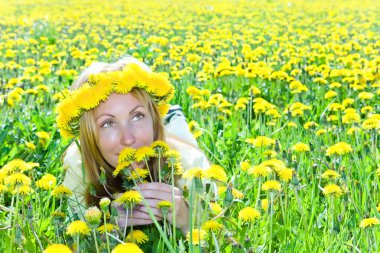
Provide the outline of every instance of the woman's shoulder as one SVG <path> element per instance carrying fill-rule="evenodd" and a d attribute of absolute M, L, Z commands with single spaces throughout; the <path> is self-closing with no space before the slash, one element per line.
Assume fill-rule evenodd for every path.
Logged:
<path fill-rule="evenodd" d="M 205 169 L 207 169 L 210 165 L 210 164 L 206 156 L 200 149 L 173 136 L 168 136 L 166 140 L 166 141 L 170 147 L 178 151 L 181 155 L 181 159 L 182 165 L 184 167 L 184 171 L 195 167 L 199 167 Z"/>

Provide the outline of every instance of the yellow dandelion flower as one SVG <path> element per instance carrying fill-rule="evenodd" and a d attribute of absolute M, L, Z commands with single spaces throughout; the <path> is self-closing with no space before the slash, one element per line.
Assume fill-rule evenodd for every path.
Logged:
<path fill-rule="evenodd" d="M 362 100 L 369 100 L 373 98 L 374 96 L 374 94 L 373 93 L 365 92 L 361 92 L 358 94 L 358 98 Z"/>
<path fill-rule="evenodd" d="M 143 231 L 139 230 L 134 230 L 126 236 L 125 240 L 126 242 L 130 242 L 140 244 L 147 242 L 149 239 L 148 237 Z"/>
<path fill-rule="evenodd" d="M 341 196 L 343 193 L 343 191 L 338 185 L 334 184 L 329 184 L 323 188 L 323 193 L 328 196 L 331 195 L 337 197 Z"/>
<path fill-rule="evenodd" d="M 25 142 L 25 146 L 29 149 L 31 150 L 35 150 L 36 148 L 36 147 L 33 142 Z"/>
<path fill-rule="evenodd" d="M 207 221 L 203 224 L 202 229 L 206 231 L 207 232 L 211 231 L 213 232 L 217 232 L 224 228 L 224 226 L 216 221 L 214 220 L 210 220 L 208 221 Z"/>
<path fill-rule="evenodd" d="M 238 216 L 241 221 L 246 222 L 251 222 L 260 217 L 260 212 L 254 208 L 252 207 L 246 207 L 240 211 Z"/>
<path fill-rule="evenodd" d="M 104 234 L 106 232 L 110 232 L 114 230 L 119 230 L 119 228 L 113 224 L 107 223 L 106 226 L 103 225 L 98 228 L 99 233 Z"/>
<path fill-rule="evenodd" d="M 262 185 L 262 189 L 266 191 L 270 191 L 272 190 L 277 191 L 281 191 L 281 185 L 278 181 L 274 180 L 269 180 L 267 181 Z"/>
<path fill-rule="evenodd" d="M 353 113 L 357 113 L 356 110 L 356 109 L 349 107 L 351 108 L 347 108 L 343 111 L 347 114 Z"/>
<path fill-rule="evenodd" d="M 111 252 L 112 253 L 143 253 L 143 252 L 136 244 L 132 243 L 126 243 L 122 244 L 118 244 Z"/>
<path fill-rule="evenodd" d="M 10 174 L 13 172 L 24 172 L 32 169 L 35 167 L 39 166 L 39 164 L 37 163 L 30 162 L 26 162 L 20 159 L 14 159 L 6 164 L 2 169 L 3 170 L 4 170 L 8 173 L 6 174 Z"/>
<path fill-rule="evenodd" d="M 47 141 L 51 138 L 50 137 L 49 133 L 42 131 L 38 132 L 36 134 L 40 140 L 40 144 L 44 145 L 42 146 L 46 145 Z"/>
<path fill-rule="evenodd" d="M 330 84 L 329 87 L 332 88 L 340 88 L 342 85 L 341 84 L 337 82 L 334 82 Z"/>
<path fill-rule="evenodd" d="M 316 131 L 316 135 L 319 136 L 325 134 L 327 131 L 325 129 L 321 129 Z"/>
<path fill-rule="evenodd" d="M 172 203 L 169 201 L 161 201 L 157 204 L 157 208 L 162 209 L 166 209 L 172 207 Z"/>
<path fill-rule="evenodd" d="M 160 140 L 153 142 L 151 145 L 151 146 L 155 151 L 157 155 L 162 154 L 168 151 L 169 149 L 169 147 L 167 143 L 163 141 L 158 141 Z"/>
<path fill-rule="evenodd" d="M 348 124 L 355 123 L 360 121 L 360 115 L 358 113 L 354 112 L 350 113 L 346 113 L 342 118 L 342 122 L 345 124 Z"/>
<path fill-rule="evenodd" d="M 293 150 L 297 152 L 306 152 L 310 151 L 310 149 L 309 145 L 308 145 L 300 142 L 292 146 L 292 150 Z"/>
<path fill-rule="evenodd" d="M 303 125 L 304 129 L 308 130 L 309 129 L 314 129 L 319 126 L 319 124 L 313 121 L 308 121 L 310 122 L 307 122 Z"/>
<path fill-rule="evenodd" d="M 300 116 L 300 117 L 304 115 L 304 110 L 302 109 L 296 109 L 294 110 L 293 110 L 291 115 L 293 116 L 291 117 L 295 117 Z M 288 124 L 288 127 L 290 127 L 293 125 Z M 296 126 L 297 125 L 293 126 L 296 127 Z"/>
<path fill-rule="evenodd" d="M 25 196 L 30 194 L 34 192 L 34 191 L 31 187 L 27 185 L 22 185 L 24 186 L 18 186 L 12 191 L 12 195 L 21 194 L 19 195 Z"/>
<path fill-rule="evenodd" d="M 210 202 L 209 205 L 211 210 L 215 215 L 219 215 L 223 210 L 221 206 L 218 203 L 214 202 Z"/>
<path fill-rule="evenodd" d="M 262 199 L 261 202 L 261 207 L 265 212 L 268 211 L 269 204 L 269 200 L 267 199 Z"/>
<path fill-rule="evenodd" d="M 86 223 L 85 222 L 80 220 L 76 220 L 76 221 L 71 222 L 67 228 L 66 233 L 72 236 L 79 235 L 88 235 L 90 234 L 90 230 Z"/>
<path fill-rule="evenodd" d="M 333 103 L 329 106 L 328 110 L 331 111 L 341 111 L 345 109 L 345 107 L 341 104 L 337 103 Z"/>
<path fill-rule="evenodd" d="M 265 177 L 269 175 L 272 171 L 272 169 L 271 168 L 266 166 L 258 165 L 259 166 L 254 166 L 249 169 L 248 170 L 248 174 L 253 175 L 255 177 Z"/>
<path fill-rule="evenodd" d="M 242 171 L 247 171 L 251 166 L 249 162 L 245 161 L 241 162 L 240 161 L 240 166 Z"/>
<path fill-rule="evenodd" d="M 205 231 L 202 229 L 194 229 L 191 231 L 192 243 L 192 244 L 197 245 L 199 245 L 203 243 L 206 237 L 206 231 Z M 189 231 L 186 236 L 186 240 L 190 242 L 190 231 Z"/>
<path fill-rule="evenodd" d="M 203 132 L 204 131 L 200 130 L 200 126 L 199 125 L 196 121 L 193 120 L 188 123 L 189 132 L 190 131 L 193 135 L 195 139 L 196 137 L 196 139 L 200 137 L 203 133 Z"/>
<path fill-rule="evenodd" d="M 57 186 L 52 190 L 51 194 L 56 197 L 68 197 L 72 195 L 72 191 L 70 189 L 63 185 L 58 185 L 60 186 Z"/>
<path fill-rule="evenodd" d="M 321 176 L 322 178 L 327 179 L 336 179 L 340 177 L 339 173 L 335 172 L 337 171 L 332 170 L 328 169 L 330 170 L 326 170 Z"/>
<path fill-rule="evenodd" d="M 31 180 L 29 177 L 22 173 L 14 173 L 4 179 L 4 184 L 12 187 L 16 185 L 29 185 L 31 184 Z"/>
<path fill-rule="evenodd" d="M 366 114 L 373 111 L 373 107 L 371 106 L 366 106 L 362 107 L 360 111 L 362 114 Z"/>
<path fill-rule="evenodd" d="M 287 127 L 290 127 L 297 128 L 297 124 L 294 122 L 291 121 L 287 123 Z"/>
<path fill-rule="evenodd" d="M 338 155 L 343 155 L 349 153 L 353 151 L 352 147 L 348 143 L 342 142 L 340 142 L 334 145 L 329 147 L 326 151 L 326 156 L 330 156 L 335 154 Z"/>
<path fill-rule="evenodd" d="M 371 118 L 370 119 L 366 119 L 362 124 L 362 128 L 366 130 L 379 129 L 380 129 L 380 121 L 379 119 Z"/>
<path fill-rule="evenodd" d="M 355 101 L 355 100 L 351 98 L 347 98 L 343 100 L 342 105 L 345 107 L 349 106 L 347 105 L 352 105 Z"/>
<path fill-rule="evenodd" d="M 327 117 L 327 121 L 331 122 L 336 121 L 338 120 L 338 116 L 334 115 L 331 115 Z"/>
<path fill-rule="evenodd" d="M 330 99 L 336 97 L 338 95 L 337 92 L 330 90 L 329 91 L 325 93 L 324 98 L 326 99 Z"/>
<path fill-rule="evenodd" d="M 374 119 L 380 120 L 380 114 L 372 114 L 368 116 L 369 118 Z"/>
<path fill-rule="evenodd" d="M 377 212 L 380 213 L 380 202 L 377 207 Z"/>
<path fill-rule="evenodd" d="M 5 185 L 1 184 L 0 185 L 0 194 L 6 192 L 8 189 Z"/>
<path fill-rule="evenodd" d="M 125 204 L 132 204 L 141 202 L 142 198 L 142 197 L 138 191 L 132 190 L 131 190 L 124 192 L 122 195 L 115 200 L 116 203 Z"/>
<path fill-rule="evenodd" d="M 171 149 L 164 153 L 164 155 L 167 159 L 170 164 L 178 162 L 181 160 L 181 156 L 179 152 L 176 150 Z"/>
<path fill-rule="evenodd" d="M 66 216 L 66 214 L 62 212 L 58 211 L 53 212 L 51 213 L 52 217 L 57 218 L 65 218 Z"/>
<path fill-rule="evenodd" d="M 149 159 L 149 158 L 157 156 L 155 151 L 152 147 L 144 146 L 142 147 L 141 147 L 136 150 L 135 159 L 138 162 L 144 161 Z"/>
<path fill-rule="evenodd" d="M 157 109 L 159 113 L 160 116 L 163 117 L 168 113 L 170 109 L 170 105 L 168 104 L 160 104 L 162 105 L 157 105 Z"/>
<path fill-rule="evenodd" d="M 318 78 L 314 78 L 313 81 L 314 82 L 319 84 L 324 85 L 328 83 L 325 78 L 321 77 L 316 77 Z"/>
<path fill-rule="evenodd" d="M 63 244 L 51 244 L 53 245 L 49 245 L 43 252 L 44 253 L 72 253 L 73 251 L 67 246 Z"/>
<path fill-rule="evenodd" d="M 206 177 L 205 169 L 204 171 L 201 167 L 196 167 L 186 171 L 184 172 L 182 177 L 186 179 L 198 178 L 201 179 Z"/>
<path fill-rule="evenodd" d="M 352 127 L 347 130 L 347 134 L 350 135 L 357 133 L 355 132 L 359 132 L 362 130 L 360 128 L 356 127 Z"/>
<path fill-rule="evenodd" d="M 286 182 L 290 181 L 293 177 L 294 171 L 295 173 L 294 169 L 288 168 L 284 169 L 283 169 L 279 171 L 278 170 L 278 174 L 281 180 Z"/>
<path fill-rule="evenodd" d="M 112 174 L 115 177 L 122 171 L 126 168 L 130 168 L 128 167 L 132 164 L 131 163 L 130 161 L 125 161 L 127 162 L 118 162 L 118 163 L 115 169 Z"/>
<path fill-rule="evenodd" d="M 244 196 L 244 194 L 240 191 L 234 188 L 232 190 L 232 194 L 234 198 L 238 199 L 242 199 Z M 218 193 L 219 195 L 224 193 L 225 191 L 226 193 L 227 187 L 221 186 L 219 187 L 218 188 Z"/>
<path fill-rule="evenodd" d="M 135 159 L 136 150 L 132 148 L 126 147 L 121 151 L 119 155 L 118 160 L 119 163 L 126 162 L 133 162 Z"/>
<path fill-rule="evenodd" d="M 275 158 L 277 156 L 277 152 L 273 150 L 266 150 L 263 154 L 265 157 L 270 158 Z"/>
<path fill-rule="evenodd" d="M 282 171 L 280 170 L 286 169 L 286 166 L 284 162 L 280 160 L 276 159 L 270 159 L 265 161 L 260 164 L 261 166 L 265 166 L 269 167 L 273 170 L 277 172 Z"/>
<path fill-rule="evenodd" d="M 129 180 L 144 179 L 149 175 L 149 171 L 147 169 L 139 168 L 135 168 L 130 171 L 130 175 L 126 178 Z"/>
<path fill-rule="evenodd" d="M 363 228 L 372 227 L 376 225 L 379 225 L 380 224 L 380 220 L 378 218 L 374 217 L 370 218 L 363 219 L 360 223 L 360 228 Z"/>
<path fill-rule="evenodd" d="M 264 136 L 259 136 L 254 139 L 250 138 L 249 138 L 244 141 L 251 144 L 255 147 L 267 147 L 275 144 L 275 140 Z"/>
<path fill-rule="evenodd" d="M 200 96 L 201 94 L 201 90 L 194 86 L 189 86 L 186 91 L 188 95 L 192 96 L 196 96 L 196 95 Z"/>
<path fill-rule="evenodd" d="M 179 176 L 183 174 L 184 173 L 184 169 L 181 163 L 180 162 L 176 162 L 174 165 L 174 174 Z"/>
<path fill-rule="evenodd" d="M 50 174 L 45 174 L 40 180 L 36 181 L 36 186 L 41 189 L 44 190 L 48 190 L 54 188 L 56 185 L 56 177 Z"/>
<path fill-rule="evenodd" d="M 205 177 L 214 180 L 224 182 L 226 182 L 228 178 L 227 179 L 227 175 L 225 171 L 221 166 L 214 164 L 212 164 L 205 172 Z"/>

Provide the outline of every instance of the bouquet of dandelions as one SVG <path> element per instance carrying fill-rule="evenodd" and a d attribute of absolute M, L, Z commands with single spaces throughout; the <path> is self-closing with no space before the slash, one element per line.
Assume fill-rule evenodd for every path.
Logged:
<path fill-rule="evenodd" d="M 222 236 L 221 230 L 224 226 L 217 221 L 232 203 L 232 185 L 226 187 L 227 176 L 222 166 L 214 165 L 207 169 L 194 168 L 184 172 L 182 167 L 180 154 L 176 150 L 171 150 L 164 141 L 155 141 L 149 146 L 145 146 L 137 149 L 125 148 L 119 155 L 118 165 L 113 173 L 114 177 L 122 175 L 125 192 L 113 196 L 115 204 L 123 206 L 125 210 L 125 225 L 121 232 L 117 226 L 119 217 L 114 205 L 110 205 L 111 201 L 107 198 L 101 200 L 100 205 L 103 212 L 103 225 L 96 230 L 104 234 L 105 242 L 101 249 L 119 247 L 135 247 L 148 250 L 163 250 L 167 252 L 185 252 L 187 244 L 191 252 L 199 251 L 212 245 L 217 248 L 217 240 L 215 234 L 218 233 L 218 237 Z M 155 207 L 162 212 L 162 221 L 158 220 L 141 193 L 138 185 L 150 182 L 166 183 L 172 186 L 172 199 L 175 199 L 174 188 L 180 179 L 188 180 L 183 189 L 183 198 L 189 206 L 189 231 L 184 238 L 176 227 L 176 214 L 172 214 L 173 220 L 168 223 L 167 216 L 169 211 L 176 212 L 175 202 L 162 201 Z M 148 226 L 145 230 L 134 229 L 133 224 L 128 224 L 128 216 L 132 216 L 132 210 L 137 205 L 145 205 L 155 226 Z M 217 212 L 215 206 L 219 200 L 217 183 L 222 183 L 225 194 L 224 202 L 226 209 L 219 208 Z M 97 252 L 99 252 L 95 230 L 100 222 L 94 222 L 92 228 Z M 101 175 L 100 182 L 106 187 L 105 175 Z M 144 243 L 155 238 L 159 238 L 148 245 Z M 136 164 L 145 164 L 144 168 L 137 168 Z M 93 212 L 92 206 L 87 212 Z"/>

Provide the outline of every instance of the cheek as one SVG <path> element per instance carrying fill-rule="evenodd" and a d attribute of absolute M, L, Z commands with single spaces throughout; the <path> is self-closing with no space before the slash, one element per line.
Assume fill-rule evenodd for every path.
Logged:
<path fill-rule="evenodd" d="M 99 132 L 98 139 L 99 147 L 102 153 L 105 152 L 110 151 L 118 142 L 118 132 L 116 131 L 111 131 L 108 129 L 106 130 L 100 130 Z"/>
<path fill-rule="evenodd" d="M 144 126 L 140 128 L 140 131 L 139 136 L 141 136 L 141 139 L 140 139 L 143 145 L 148 146 L 154 141 L 154 136 L 153 123 L 151 119 L 144 125 Z"/>

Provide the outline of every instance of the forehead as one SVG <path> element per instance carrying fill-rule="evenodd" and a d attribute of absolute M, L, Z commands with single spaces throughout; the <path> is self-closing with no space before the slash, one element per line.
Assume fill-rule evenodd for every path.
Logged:
<path fill-rule="evenodd" d="M 138 106 L 143 106 L 145 107 L 143 102 L 138 99 L 137 97 L 130 93 L 126 94 L 116 94 L 114 93 L 109 96 L 107 100 L 99 104 L 100 105 L 93 110 L 95 117 L 105 113 L 113 114 L 114 113 L 127 113 L 132 110 Z"/>

